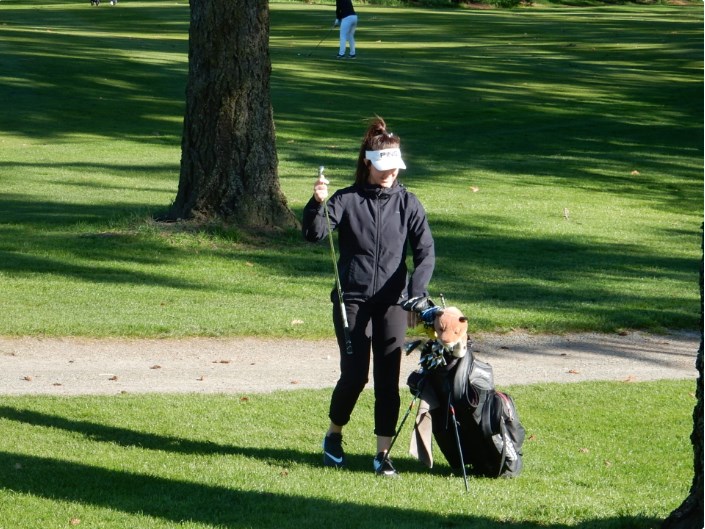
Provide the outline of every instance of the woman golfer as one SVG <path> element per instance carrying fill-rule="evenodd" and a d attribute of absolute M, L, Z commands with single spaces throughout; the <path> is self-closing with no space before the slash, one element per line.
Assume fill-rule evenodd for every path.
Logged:
<path fill-rule="evenodd" d="M 338 301 L 338 290 L 334 288 L 331 297 L 334 303 L 333 320 L 340 350 L 340 377 L 332 394 L 329 411 L 330 425 L 323 442 L 324 466 L 344 467 L 345 458 L 342 446 L 342 429 L 349 421 L 357 400 L 368 380 L 371 348 L 372 354 L 375 402 L 374 420 L 377 443 L 373 466 L 378 475 L 393 476 L 397 474 L 387 454 L 395 431 L 400 406 L 399 385 L 401 354 L 407 327 L 408 310 L 418 311 L 427 305 L 427 289 L 435 264 L 434 243 L 424 209 L 418 199 L 397 182 L 398 170 L 406 168 L 401 156 L 399 136 L 387 131 L 384 119 L 375 118 L 366 132 L 359 153 L 354 184 L 336 192 L 324 203 L 328 195 L 327 180 L 322 176 L 315 182 L 313 196 L 304 208 L 302 228 L 305 239 L 314 242 L 326 238 L 329 229 L 338 231 L 339 251 L 338 268 L 343 295 L 343 305 Z M 349 328 L 351 351 L 347 347 L 341 311 L 345 309 Z M 409 277 L 406 264 L 407 248 L 412 254 L 414 270 Z"/>
<path fill-rule="evenodd" d="M 356 56 L 355 35 L 358 19 L 351 0 L 336 0 L 336 13 L 335 26 L 340 26 L 339 52 L 336 58 L 341 59 L 345 57 L 346 44 L 349 46 L 349 58 L 353 60 Z"/>

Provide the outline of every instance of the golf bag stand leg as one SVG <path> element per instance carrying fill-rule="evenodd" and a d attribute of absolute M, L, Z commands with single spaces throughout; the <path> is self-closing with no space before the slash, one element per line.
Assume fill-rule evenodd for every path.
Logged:
<path fill-rule="evenodd" d="M 467 475 L 463 456 L 462 447 L 459 434 L 458 423 L 455 412 L 455 409 L 451 400 L 451 396 L 449 395 L 448 407 L 453 424 L 458 452 L 459 454 L 460 462 L 462 470 L 465 489 L 466 492 L 468 492 L 468 486 Z"/>
<path fill-rule="evenodd" d="M 412 400 L 409 405 L 395 434 L 393 438 L 387 451 L 386 458 L 388 459 L 392 449 L 412 409 L 421 392 L 421 388 L 419 387 L 414 395 Z"/>

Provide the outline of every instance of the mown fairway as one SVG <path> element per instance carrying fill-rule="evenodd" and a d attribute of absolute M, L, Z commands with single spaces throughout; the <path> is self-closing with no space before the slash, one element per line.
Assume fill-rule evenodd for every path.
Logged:
<path fill-rule="evenodd" d="M 318 165 L 325 165 L 334 189 L 349 184 L 365 119 L 378 112 L 403 139 L 408 167 L 402 179 L 425 203 L 437 243 L 438 263 L 431 290 L 471 314 L 472 331 L 524 328 L 540 332 L 631 329 L 696 329 L 699 311 L 697 280 L 703 200 L 702 5 L 498 10 L 430 10 L 361 6 L 357 61 L 335 61 L 336 31 L 314 50 L 334 21 L 333 6 L 274 3 L 271 18 L 272 89 L 282 187 L 297 215 L 308 198 Z M 132 0 L 90 9 L 87 2 L 1 2 L 0 133 L 0 271 L 2 282 L 0 334 L 167 336 L 208 335 L 330 336 L 332 269 L 327 245 L 306 245 L 296 232 L 254 237 L 225 225 L 198 230 L 150 221 L 176 197 L 187 56 L 188 3 Z"/>

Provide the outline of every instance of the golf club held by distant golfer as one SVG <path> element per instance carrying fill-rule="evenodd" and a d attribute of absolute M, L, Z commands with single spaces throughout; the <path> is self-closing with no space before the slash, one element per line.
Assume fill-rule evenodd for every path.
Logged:
<path fill-rule="evenodd" d="M 330 34 L 335 27 L 335 23 L 325 34 L 318 43 L 306 56 L 306 57 L 310 57 L 313 53 L 313 52 L 317 50 L 321 44 Z"/>

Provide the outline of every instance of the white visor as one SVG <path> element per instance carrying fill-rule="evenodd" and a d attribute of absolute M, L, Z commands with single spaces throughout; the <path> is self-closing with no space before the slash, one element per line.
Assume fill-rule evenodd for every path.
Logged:
<path fill-rule="evenodd" d="M 393 169 L 407 169 L 401 156 L 401 152 L 399 148 L 390 148 L 388 149 L 369 151 L 365 151 L 367 160 L 371 162 L 378 171 L 385 171 Z"/>

